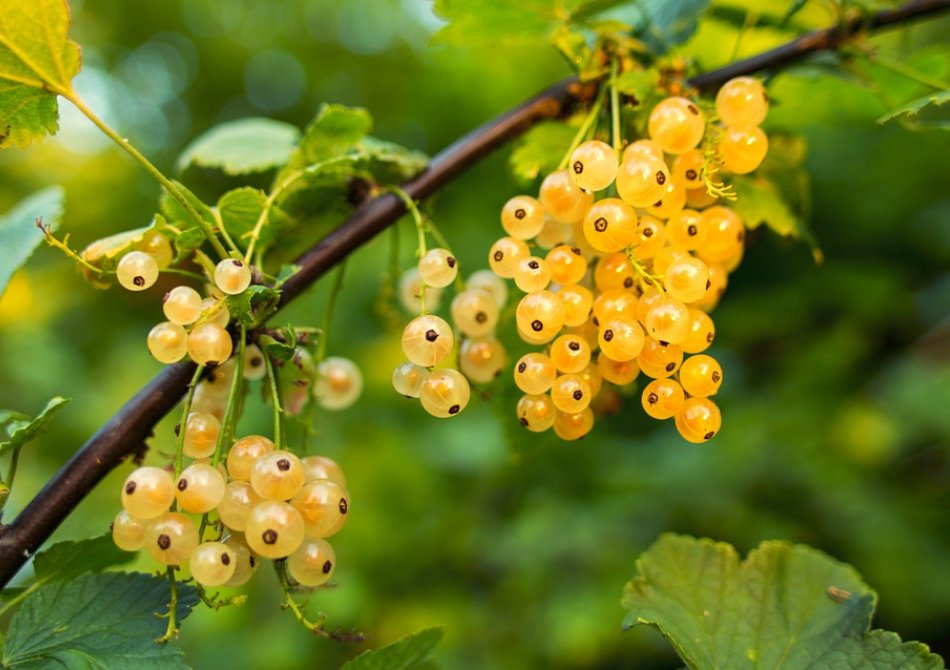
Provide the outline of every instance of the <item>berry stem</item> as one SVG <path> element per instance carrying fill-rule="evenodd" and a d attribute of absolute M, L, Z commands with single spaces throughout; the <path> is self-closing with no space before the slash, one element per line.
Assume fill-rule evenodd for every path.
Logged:
<path fill-rule="evenodd" d="M 103 275 L 108 273 L 106 271 L 91 264 L 78 253 L 72 250 L 68 245 L 69 234 L 65 235 L 62 241 L 58 240 L 51 231 L 50 226 L 42 223 L 42 218 L 38 218 L 35 222 L 36 226 L 42 231 L 47 244 L 62 251 L 66 256 L 72 259 L 80 265 L 98 275 Z"/>
<path fill-rule="evenodd" d="M 641 280 L 645 281 L 650 284 L 661 294 L 665 293 L 665 289 L 660 277 L 651 273 L 639 262 L 634 253 L 634 247 L 629 247 L 626 251 L 628 258 Z"/>
<path fill-rule="evenodd" d="M 413 197 L 397 185 L 388 186 L 388 190 L 401 199 L 412 216 L 416 227 L 417 235 L 417 258 L 421 258 L 427 253 L 426 232 L 426 226 L 425 221 Z M 425 294 L 427 286 L 420 280 L 420 311 L 422 315 L 429 313 L 426 307 Z"/>
<path fill-rule="evenodd" d="M 329 639 L 333 636 L 323 627 L 327 616 L 321 613 L 319 621 L 313 622 L 308 619 L 303 611 L 302 607 L 293 597 L 292 587 L 288 579 L 286 572 L 285 561 L 282 560 L 274 562 L 275 571 L 285 596 L 284 601 L 281 606 L 284 609 L 290 610 L 296 620 L 313 633 Z"/>
<path fill-rule="evenodd" d="M 182 417 L 179 426 L 177 438 L 177 444 L 175 466 L 175 481 L 177 482 L 183 468 L 183 453 L 185 437 L 187 429 L 187 422 L 190 412 L 196 388 L 204 371 L 204 366 L 198 366 L 189 384 L 187 393 L 183 403 Z"/>
<path fill-rule="evenodd" d="M 73 89 L 56 91 L 69 101 L 108 137 L 145 168 L 147 172 L 177 200 L 182 207 L 200 227 L 220 258 L 228 257 L 229 253 L 217 238 L 215 232 L 208 223 L 195 209 L 175 183 L 168 178 L 126 139 L 121 136 L 98 116 Z M 236 247 L 233 251 L 237 253 Z"/>
<path fill-rule="evenodd" d="M 345 259 L 340 265 L 337 271 L 330 289 L 327 299 L 323 322 L 321 328 L 321 334 L 316 353 L 315 362 L 317 366 L 326 356 L 327 343 L 337 298 L 342 289 L 344 276 L 347 263 Z"/>
<path fill-rule="evenodd" d="M 4 480 L 0 484 L 0 511 L 2 511 L 11 493 L 17 469 L 21 448 L 15 448 L 12 453 L 7 474 Z"/>
<path fill-rule="evenodd" d="M 277 450 L 283 449 L 285 438 L 284 434 L 283 409 L 280 390 L 277 376 L 274 364 L 272 358 L 265 352 L 264 359 L 269 386 L 273 405 L 274 423 L 274 442 Z"/>
<path fill-rule="evenodd" d="M 178 593 L 178 584 L 174 572 L 175 568 L 169 565 L 165 571 L 169 581 L 170 592 L 169 607 L 167 615 L 168 623 L 165 635 L 155 640 L 156 643 L 163 644 L 168 642 L 178 636 L 177 615 Z"/>
<path fill-rule="evenodd" d="M 619 158 L 623 142 L 621 134 L 621 114 L 619 98 L 619 92 L 616 84 L 618 73 L 618 61 L 615 57 L 611 63 L 610 84 L 609 82 L 611 105 L 612 129 L 612 137 L 613 147 Z"/>
<path fill-rule="evenodd" d="M 240 400 L 240 396 L 243 385 L 243 371 L 246 347 L 246 326 L 239 324 L 239 344 L 235 359 L 234 375 L 229 389 L 226 408 L 211 463 L 215 467 L 224 453 L 224 446 L 230 443 L 235 433 L 237 418 L 239 414 L 238 407 Z M 265 362 L 269 359 L 266 355 Z"/>
<path fill-rule="evenodd" d="M 566 168 L 574 151 L 588 135 L 591 129 L 595 124 L 603 105 L 606 95 L 607 87 L 601 86 L 598 91 L 597 96 L 587 116 L 582 123 L 558 166 L 558 170 L 562 170 Z"/>

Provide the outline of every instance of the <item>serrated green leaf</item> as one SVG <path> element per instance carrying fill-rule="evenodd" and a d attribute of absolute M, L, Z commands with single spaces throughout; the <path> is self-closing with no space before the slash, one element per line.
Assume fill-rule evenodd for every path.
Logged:
<path fill-rule="evenodd" d="M 574 1 L 559 3 L 561 8 L 547 0 L 522 0 L 518 2 L 507 0 L 482 0 L 476 3 L 469 0 L 436 0 L 433 11 L 448 22 L 433 38 L 433 42 L 450 43 L 462 45 L 496 44 L 500 42 L 521 42 L 540 39 L 546 40 L 557 27 L 570 18 L 570 14 L 585 3 Z"/>
<path fill-rule="evenodd" d="M 687 41 L 694 33 L 710 5 L 710 0 L 641 0 L 618 11 L 618 17 L 635 27 L 635 36 L 644 42 L 654 54 L 662 54 L 674 47 Z"/>
<path fill-rule="evenodd" d="M 70 19 L 68 6 L 65 0 L 0 0 L 0 148 L 15 146 L 23 148 L 58 130 L 58 107 L 56 95 L 71 92 L 71 81 L 81 68 L 80 48 L 68 38 Z"/>
<path fill-rule="evenodd" d="M 43 582 L 70 580 L 87 573 L 97 573 L 113 566 L 129 563 L 135 559 L 135 553 L 119 550 L 109 533 L 97 537 L 76 541 L 64 541 L 54 544 L 47 549 L 36 554 L 33 565 L 37 580 Z"/>
<path fill-rule="evenodd" d="M 882 125 L 890 121 L 901 118 L 908 120 L 916 119 L 920 113 L 930 107 L 939 107 L 950 101 L 950 90 L 944 90 L 914 100 L 884 115 L 877 119 L 877 123 Z M 923 124 L 929 127 L 946 128 L 950 128 L 950 121 L 938 121 L 931 124 Z"/>
<path fill-rule="evenodd" d="M 372 118 L 366 109 L 333 104 L 324 104 L 320 108 L 316 116 L 305 130 L 298 149 L 298 155 L 294 161 L 299 165 L 309 165 L 339 156 L 354 148 L 372 129 Z"/>
<path fill-rule="evenodd" d="M 426 154 L 386 141 L 371 136 L 367 136 L 361 140 L 357 149 L 358 158 L 355 165 L 359 171 L 368 173 L 377 184 L 399 184 L 409 180 L 421 173 L 428 166 L 429 158 Z"/>
<path fill-rule="evenodd" d="M 248 241 L 245 237 L 252 231 L 265 207 L 267 197 L 261 190 L 249 187 L 243 187 L 226 192 L 219 200 L 217 206 L 222 224 L 236 244 L 242 248 L 246 248 Z M 269 240 L 273 234 L 268 224 L 262 228 L 260 241 L 262 247 L 266 247 Z"/>
<path fill-rule="evenodd" d="M 652 625 L 664 635 L 691 670 L 714 670 L 781 667 L 790 670 L 814 668 L 819 657 L 822 668 L 866 668 L 870 670 L 943 670 L 943 661 L 920 643 L 902 643 L 895 634 L 869 630 L 877 598 L 853 569 L 811 548 L 779 542 L 764 542 L 741 563 L 736 550 L 727 544 L 666 534 L 637 560 L 637 576 L 624 587 L 623 604 L 629 611 L 623 626 Z"/>
<path fill-rule="evenodd" d="M 553 33 L 550 38 L 552 43 L 575 70 L 582 71 L 586 69 L 590 61 L 592 52 L 586 37 L 581 30 L 568 25 L 560 25 Z"/>
<path fill-rule="evenodd" d="M 382 648 L 365 652 L 347 662 L 342 666 L 340 670 L 426 670 L 439 667 L 430 657 L 431 652 L 442 639 L 444 632 L 443 628 L 430 628 L 408 636 Z"/>
<path fill-rule="evenodd" d="M 510 169 L 515 178 L 523 182 L 528 182 L 535 179 L 540 175 L 556 170 L 566 150 L 578 130 L 564 123 L 551 121 L 538 124 L 522 136 L 511 153 L 509 160 Z"/>
<path fill-rule="evenodd" d="M 296 337 L 289 341 L 283 342 L 269 335 L 264 334 L 259 337 L 258 343 L 264 352 L 271 357 L 284 361 L 292 359 L 296 351 Z"/>
<path fill-rule="evenodd" d="M 228 296 L 226 302 L 231 317 L 247 327 L 253 327 L 255 323 L 255 311 L 258 307 L 270 305 L 279 300 L 280 294 L 279 290 L 258 284 L 253 284 L 240 294 Z"/>
<path fill-rule="evenodd" d="M 229 175 L 240 175 L 262 172 L 283 166 L 288 162 L 301 135 L 297 127 L 281 121 L 258 117 L 251 117 L 217 125 L 195 139 L 185 148 L 177 162 L 178 171 L 182 171 L 192 165 L 215 168 Z"/>
<path fill-rule="evenodd" d="M 3 666 L 25 669 L 59 667 L 74 669 L 123 670 L 187 668 L 180 647 L 173 642 L 158 644 L 154 640 L 165 632 L 166 622 L 156 614 L 167 612 L 170 593 L 167 580 L 140 573 L 86 574 L 74 580 L 46 584 L 26 599 L 11 621 L 3 653 Z M 185 619 L 198 601 L 196 590 L 188 584 L 179 584 L 178 620 Z"/>
<path fill-rule="evenodd" d="M 275 283 L 277 287 L 281 286 L 301 269 L 301 266 L 293 264 L 283 264 L 280 268 L 275 278 Z"/>
<path fill-rule="evenodd" d="M 160 203 L 160 211 L 164 218 L 164 223 L 179 231 L 173 240 L 179 256 L 200 247 L 206 238 L 203 230 L 182 206 L 180 202 L 166 191 L 163 190 Z M 212 230 L 217 229 L 217 224 L 214 214 L 211 209 L 186 187 L 178 181 L 172 181 L 184 197 Z"/>
<path fill-rule="evenodd" d="M 48 428 L 49 424 L 62 407 L 71 400 L 63 397 L 55 397 L 49 401 L 40 414 L 28 421 L 16 421 L 7 426 L 8 439 L 0 441 L 0 456 L 22 447 Z"/>
<path fill-rule="evenodd" d="M 36 225 L 37 220 L 42 219 L 42 223 L 54 230 L 58 227 L 63 213 L 64 192 L 61 187 L 55 186 L 43 189 L 30 195 L 0 218 L 0 295 L 2 295 L 11 277 L 30 257 L 35 249 L 44 239 L 44 234 Z"/>
<path fill-rule="evenodd" d="M 616 86 L 619 92 L 631 97 L 638 103 L 642 103 L 652 97 L 657 90 L 659 82 L 659 73 L 653 68 L 641 70 L 633 70 L 625 72 L 618 76 L 616 82 Z"/>

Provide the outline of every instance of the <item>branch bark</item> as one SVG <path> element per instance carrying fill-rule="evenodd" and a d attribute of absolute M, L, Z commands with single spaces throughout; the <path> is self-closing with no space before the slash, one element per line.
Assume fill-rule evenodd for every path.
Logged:
<path fill-rule="evenodd" d="M 101 479 L 145 442 L 156 423 L 179 403 L 196 368 L 189 362 L 165 367 L 86 442 L 10 524 L 0 530 L 0 585 L 5 585 Z M 427 170 L 402 188 L 413 197 L 421 200 L 433 194 L 467 168 L 540 121 L 559 117 L 593 94 L 592 86 L 570 78 L 549 88 L 528 101 L 467 134 L 435 156 Z M 950 0 L 914 0 L 894 9 L 852 19 L 832 28 L 811 32 L 776 48 L 695 77 L 689 82 L 699 90 L 712 90 L 736 76 L 778 69 L 816 52 L 833 49 L 861 31 L 896 26 L 950 9 Z M 284 285 L 281 301 L 282 307 L 297 297 L 337 263 L 401 217 L 406 212 L 403 202 L 389 193 L 370 200 L 357 209 L 350 219 L 297 260 L 301 270 Z"/>

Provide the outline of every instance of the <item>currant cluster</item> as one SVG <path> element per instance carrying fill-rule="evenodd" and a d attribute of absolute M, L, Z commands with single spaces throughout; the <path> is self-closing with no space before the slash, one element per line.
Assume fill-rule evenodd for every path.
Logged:
<path fill-rule="evenodd" d="M 570 153 L 565 167 L 544 177 L 538 196 L 519 195 L 508 200 L 500 214 L 506 236 L 495 241 L 488 254 L 489 265 L 498 278 L 511 279 L 523 294 L 516 311 L 517 332 L 526 343 L 547 347 L 519 358 L 514 367 L 515 384 L 525 393 L 516 406 L 520 423 L 537 433 L 552 428 L 561 439 L 576 440 L 591 431 L 595 418 L 590 405 L 606 383 L 627 387 L 642 373 L 648 378 L 640 398 L 646 414 L 658 419 L 674 418 L 680 436 L 695 444 L 711 439 L 720 429 L 721 415 L 712 399 L 722 383 L 722 370 L 717 360 L 703 353 L 714 340 L 715 328 L 709 315 L 726 289 L 728 274 L 737 267 L 743 255 L 745 228 L 736 211 L 717 203 L 716 189 L 709 188 L 710 177 L 721 169 L 735 173 L 749 173 L 763 161 L 768 143 L 759 126 L 767 111 L 768 101 L 760 82 L 742 77 L 724 84 L 717 97 L 716 114 L 725 128 L 708 119 L 697 102 L 683 97 L 666 97 L 651 110 L 647 125 L 649 137 L 625 145 L 615 134 L 613 146 L 597 139 L 580 142 Z"/>
<path fill-rule="evenodd" d="M 176 362 L 188 355 L 199 365 L 218 364 L 228 361 L 233 349 L 232 339 L 226 328 L 230 318 L 223 296 L 240 294 L 249 286 L 252 278 L 250 268 L 240 259 L 227 258 L 217 264 L 214 274 L 215 288 L 221 295 L 217 298 L 213 296 L 203 297 L 195 289 L 188 286 L 176 286 L 164 296 L 162 309 L 167 320 L 155 325 L 147 336 L 147 343 L 150 353 L 159 361 L 166 364 Z M 131 251 L 122 257 L 116 268 L 117 277 L 121 285 L 130 290 L 143 290 L 153 285 L 159 275 L 159 267 L 154 258 L 140 251 Z"/>
<path fill-rule="evenodd" d="M 247 583 L 257 568 L 260 557 L 285 561 L 287 574 L 301 586 L 316 587 L 326 583 L 332 576 L 336 562 L 334 550 L 326 539 L 341 529 L 347 518 L 349 505 L 343 472 L 336 462 L 320 455 L 300 458 L 288 450 L 278 449 L 268 437 L 254 434 L 234 441 L 223 464 L 215 461 L 220 423 L 214 414 L 195 410 L 189 414 L 184 428 L 184 454 L 194 459 L 176 478 L 167 468 L 139 467 L 126 479 L 121 491 L 122 508 L 112 524 L 113 541 L 123 550 L 136 551 L 144 547 L 155 560 L 164 566 L 188 566 L 192 578 L 200 585 L 237 587 Z M 218 539 L 205 540 L 207 529 L 214 528 Z M 198 523 L 189 514 L 202 516 Z"/>

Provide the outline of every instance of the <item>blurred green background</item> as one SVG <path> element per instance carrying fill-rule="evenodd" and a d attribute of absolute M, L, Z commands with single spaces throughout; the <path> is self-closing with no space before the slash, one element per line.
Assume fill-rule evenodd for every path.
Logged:
<path fill-rule="evenodd" d="M 722 434 L 705 447 L 681 442 L 672 425 L 646 419 L 634 398 L 619 415 L 600 421 L 589 438 L 569 445 L 521 431 L 514 418 L 515 392 L 507 377 L 453 421 L 438 421 L 391 391 L 389 373 L 401 359 L 399 332 L 374 311 L 389 242 L 381 237 L 352 257 L 331 335 L 329 352 L 361 363 L 368 386 L 357 406 L 339 415 L 318 411 L 310 450 L 339 459 L 351 484 L 352 519 L 333 543 L 338 553 L 337 587 L 314 598 L 333 626 L 361 629 L 373 648 L 430 625 L 447 627 L 437 658 L 447 667 L 680 668 L 662 637 L 650 630 L 621 633 L 620 587 L 633 575 L 636 556 L 666 530 L 730 541 L 744 552 L 770 537 L 808 543 L 854 565 L 881 596 L 876 623 L 950 654 L 950 209 L 948 136 L 873 122 L 892 105 L 928 91 L 880 67 L 863 68 L 864 77 L 832 74 L 826 60 L 773 78 L 769 132 L 794 131 L 806 137 L 812 190 L 811 225 L 827 259 L 816 267 L 806 246 L 759 229 L 717 312 L 715 354 L 725 367 Z M 368 107 L 376 118 L 375 135 L 433 153 L 473 127 L 569 72 L 555 52 L 540 45 L 495 44 L 469 50 L 429 43 L 440 22 L 422 0 L 183 0 L 137 3 L 73 0 L 73 37 L 82 44 L 85 66 L 76 87 L 98 111 L 170 173 L 183 145 L 218 121 L 265 114 L 303 126 L 323 100 Z M 15 512 L 122 403 L 160 368 L 145 352 L 145 333 L 159 318 L 163 283 L 142 295 L 86 287 L 63 257 L 43 248 L 0 301 L 0 406 L 34 413 L 54 394 L 75 398 L 48 433 L 25 453 L 9 510 Z M 3 210 L 40 186 L 61 182 L 68 192 L 64 225 L 76 245 L 149 222 L 158 192 L 153 181 L 64 104 L 59 137 L 33 149 L 0 154 Z M 185 623 L 181 643 L 195 668 L 334 668 L 360 648 L 311 637 L 280 609 L 276 579 L 263 569 L 251 585 L 248 604 L 214 613 L 201 608 Z M 497 210 L 520 187 L 508 177 L 503 150 L 469 172 L 438 196 L 431 210 L 459 255 L 464 274 L 482 268 L 489 243 L 500 234 Z M 944 18 L 873 39 L 871 44 L 938 77 L 950 77 L 950 23 Z M 57 533 L 59 539 L 103 532 L 119 507 L 118 487 L 132 466 L 123 466 L 95 490 Z M 708 21 L 685 49 L 706 69 L 729 62 L 737 30 L 728 22 Z M 327 281 L 277 319 L 319 326 Z M 750 55 L 788 36 L 764 29 L 744 34 L 737 55 Z M 240 432 L 268 431 L 268 409 L 252 402 Z M 713 6 L 781 15 L 786 2 L 736 2 Z M 810 6 L 795 19 L 800 26 L 826 25 L 832 18 L 822 5 Z M 173 420 L 156 428 L 153 450 L 171 449 Z M 403 266 L 412 264 L 411 228 L 403 221 Z M 513 342 L 510 314 L 506 329 L 512 358 L 527 350 Z"/>

